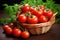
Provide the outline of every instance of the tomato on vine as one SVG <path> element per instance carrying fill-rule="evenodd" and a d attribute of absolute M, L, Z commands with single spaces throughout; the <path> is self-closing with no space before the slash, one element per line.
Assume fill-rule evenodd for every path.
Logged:
<path fill-rule="evenodd" d="M 15 26 L 14 23 L 10 23 L 9 26 L 12 28 Z"/>
<path fill-rule="evenodd" d="M 24 31 L 21 33 L 21 37 L 26 39 L 27 38 L 31 37 L 30 36 L 30 33 L 28 31 Z"/>
<path fill-rule="evenodd" d="M 23 31 L 19 30 L 21 29 L 15 28 L 13 30 L 13 35 L 16 37 L 20 37 L 21 36 L 21 32 Z"/>
<path fill-rule="evenodd" d="M 12 28 L 8 27 L 5 31 L 7 35 L 8 35 L 12 34 Z"/>
<path fill-rule="evenodd" d="M 4 25 L 3 27 L 4 31 L 8 28 L 9 28 L 9 25 Z"/>

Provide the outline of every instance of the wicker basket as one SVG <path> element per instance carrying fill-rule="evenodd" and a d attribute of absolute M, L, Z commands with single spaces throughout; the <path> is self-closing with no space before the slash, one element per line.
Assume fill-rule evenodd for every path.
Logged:
<path fill-rule="evenodd" d="M 50 31 L 49 30 L 55 22 L 55 15 L 58 13 L 55 13 L 48 22 L 44 23 L 36 24 L 31 24 L 21 23 L 20 25 L 29 31 L 30 33 L 35 34 L 42 34 L 48 32 L 46 31 Z"/>

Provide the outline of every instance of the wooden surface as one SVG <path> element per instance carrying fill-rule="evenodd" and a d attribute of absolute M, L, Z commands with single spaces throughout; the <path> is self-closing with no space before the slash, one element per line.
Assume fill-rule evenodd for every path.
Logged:
<path fill-rule="evenodd" d="M 4 32 L 2 28 L 2 26 L 0 26 L 0 40 L 60 40 L 60 24 L 54 24 L 52 27 L 47 33 L 39 35 L 31 35 L 30 38 L 26 39 L 22 39 L 21 37 L 19 38 L 15 38 L 11 36 L 12 37 L 8 36 L 10 37 L 6 36 L 7 35 L 2 32 Z"/>

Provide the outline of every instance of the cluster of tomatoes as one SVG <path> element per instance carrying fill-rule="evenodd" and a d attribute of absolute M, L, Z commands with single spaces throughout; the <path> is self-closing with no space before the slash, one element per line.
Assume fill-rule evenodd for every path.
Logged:
<path fill-rule="evenodd" d="M 46 10 L 45 6 L 42 5 L 42 6 L 31 7 L 30 5 L 26 4 L 24 5 L 20 8 L 20 12 L 18 12 L 16 13 L 17 19 L 19 23 L 24 23 L 33 24 L 44 23 L 49 21 L 53 15 L 55 13 L 51 10 L 46 11 L 48 10 Z M 30 35 L 28 31 L 22 31 L 22 30 L 17 28 L 14 24 L 15 23 L 11 23 L 7 25 L 5 25 L 4 24 L 3 29 L 7 35 L 13 35 L 15 37 L 20 37 L 21 36 L 23 38 L 29 38 Z"/>
<path fill-rule="evenodd" d="M 49 21 L 52 16 L 53 16 L 54 12 L 51 10 L 46 11 L 48 10 L 45 8 L 46 7 L 42 5 L 42 6 L 31 7 L 30 5 L 26 4 L 20 8 L 21 10 L 19 11 L 21 11 L 18 17 L 18 11 L 17 14 L 18 18 L 17 18 L 20 24 L 21 23 L 25 23 L 32 24 L 43 23 Z"/>
<path fill-rule="evenodd" d="M 21 37 L 25 39 L 25 38 L 29 38 L 30 36 L 29 32 L 27 31 L 23 31 L 20 29 L 16 27 L 15 26 L 13 23 L 9 23 L 11 24 L 5 25 L 3 27 L 4 32 L 8 35 L 14 35 L 12 36 L 19 38 L 17 37 Z"/>

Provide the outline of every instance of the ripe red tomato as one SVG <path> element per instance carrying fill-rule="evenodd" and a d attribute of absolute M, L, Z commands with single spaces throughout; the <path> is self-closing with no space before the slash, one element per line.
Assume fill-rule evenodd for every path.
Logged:
<path fill-rule="evenodd" d="M 43 14 L 43 15 L 47 16 L 48 12 L 45 10 Z"/>
<path fill-rule="evenodd" d="M 10 27 L 8 25 L 4 25 L 3 27 L 4 31 L 8 28 Z"/>
<path fill-rule="evenodd" d="M 25 31 L 21 33 L 21 37 L 27 39 L 25 38 L 29 38 L 30 35 L 29 32 Z"/>
<path fill-rule="evenodd" d="M 38 23 L 38 18 L 36 16 L 32 15 L 32 16 L 27 17 L 27 22 L 30 24 L 34 24 Z"/>
<path fill-rule="evenodd" d="M 5 32 L 6 32 L 7 36 L 8 35 L 12 34 L 12 28 L 8 27 Z"/>
<path fill-rule="evenodd" d="M 51 10 L 49 10 L 47 15 L 49 16 L 46 16 L 50 19 L 53 15 L 53 11 Z"/>
<path fill-rule="evenodd" d="M 42 15 L 43 14 L 43 10 L 42 9 L 39 11 L 31 7 L 30 10 L 30 11 L 32 14 L 37 16 L 38 17 Z"/>
<path fill-rule="evenodd" d="M 47 22 L 47 18 L 43 15 L 39 17 L 39 22 Z"/>
<path fill-rule="evenodd" d="M 22 14 L 18 16 L 18 21 L 22 23 L 26 22 L 27 18 L 24 14 Z"/>
<path fill-rule="evenodd" d="M 16 28 L 13 29 L 13 34 L 15 37 L 19 37 L 21 34 L 21 30 Z"/>
<path fill-rule="evenodd" d="M 42 14 L 43 16 L 44 11 L 41 9 L 37 14 L 37 15 L 39 18 Z"/>
<path fill-rule="evenodd" d="M 50 19 L 53 15 L 53 11 L 51 10 L 47 11 L 49 12 L 45 11 L 44 10 L 44 15 Z"/>
<path fill-rule="evenodd" d="M 30 6 L 27 4 L 26 4 L 20 9 L 24 12 L 26 12 L 30 10 Z"/>

